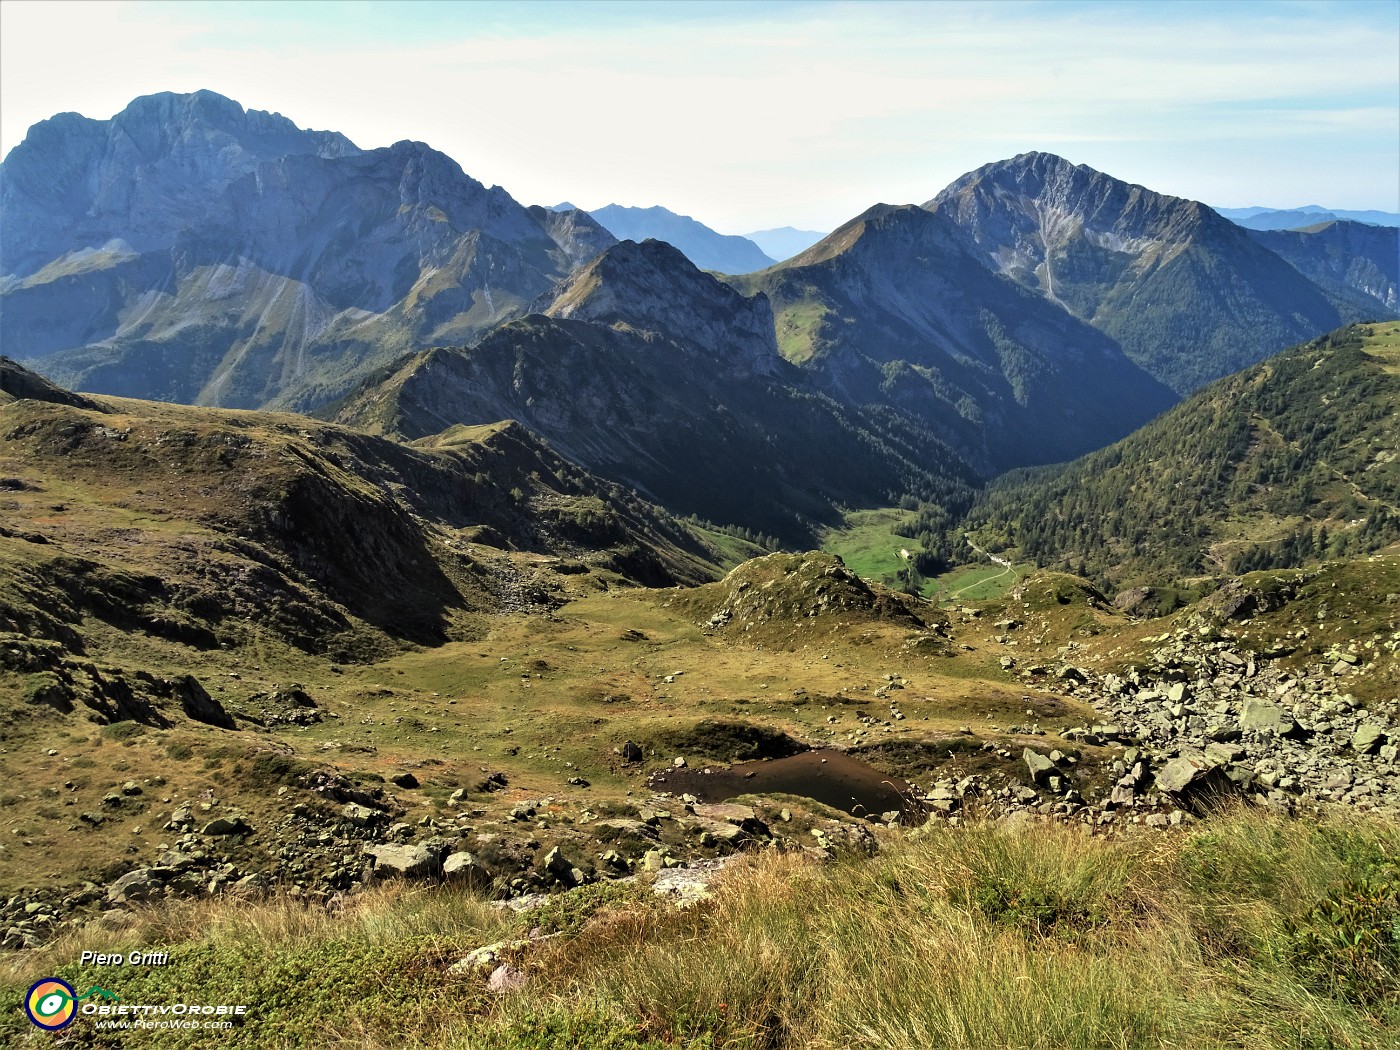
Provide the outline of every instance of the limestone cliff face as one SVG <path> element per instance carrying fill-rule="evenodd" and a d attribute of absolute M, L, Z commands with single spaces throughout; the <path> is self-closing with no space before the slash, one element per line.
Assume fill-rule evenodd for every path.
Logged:
<path fill-rule="evenodd" d="M 6 230 L 0 262 L 0 350 L 72 385 L 101 392 L 244 407 L 272 404 L 304 408 L 337 395 L 365 371 L 419 346 L 467 340 L 512 315 L 614 239 L 584 214 L 540 215 L 466 175 L 455 161 L 421 143 L 401 142 L 383 149 L 361 150 L 339 133 L 303 131 L 280 115 L 251 111 L 211 92 L 143 97 L 108 122 L 66 114 L 36 125 L 0 168 L 0 217 Z"/>
<path fill-rule="evenodd" d="M 1237 226 L 1199 202 L 1159 194 L 1047 153 L 1029 153 L 984 166 L 958 179 L 924 206 L 952 220 L 982 263 L 1057 304 L 1116 340 L 1132 360 L 1180 393 L 1255 362 L 1299 340 L 1336 327 L 1351 311 Z"/>

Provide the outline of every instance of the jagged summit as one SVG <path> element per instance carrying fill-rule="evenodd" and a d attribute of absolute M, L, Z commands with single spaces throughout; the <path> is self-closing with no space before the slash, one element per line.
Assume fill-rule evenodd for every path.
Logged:
<path fill-rule="evenodd" d="M 942 218 L 914 205 L 893 205 L 880 203 L 870 207 L 803 252 L 780 264 L 772 269 L 793 269 L 822 263 L 854 251 L 863 258 L 886 250 L 886 245 L 899 240 L 908 244 L 918 241 L 946 253 L 961 251 L 955 229 Z"/>
<path fill-rule="evenodd" d="M 281 148 L 289 152 L 311 151 L 322 156 L 339 156 L 359 152 L 359 148 L 346 136 L 338 132 L 303 129 L 280 113 L 245 108 L 238 102 L 207 88 L 188 93 L 162 92 L 136 98 L 112 119 L 113 124 L 124 131 L 142 133 L 152 128 L 161 128 L 169 135 L 172 131 L 190 131 L 205 127 L 219 129 L 232 136 L 281 140 Z"/>
<path fill-rule="evenodd" d="M 984 265 L 948 217 L 913 205 L 880 204 L 871 207 L 798 256 L 761 273 L 733 280 L 746 293 L 766 292 L 776 313 L 779 349 L 831 395 L 854 405 L 888 405 L 933 429 L 981 471 L 992 473 L 1011 467 L 1066 458 L 1099 446 L 1109 434 L 1122 436 L 1171 403 L 1168 392 L 1128 361 L 1110 339 Z"/>
<path fill-rule="evenodd" d="M 38 123 L 5 159 L 0 191 L 7 235 L 0 242 L 0 273 L 25 276 L 67 249 L 96 245 L 119 236 L 139 251 L 167 240 L 176 232 L 206 218 L 213 190 L 253 173 L 269 159 L 299 156 L 338 158 L 362 153 L 349 139 L 339 133 L 303 130 L 280 114 L 248 109 L 210 90 L 187 94 L 162 93 L 139 97 L 109 120 L 93 120 L 71 112 Z"/>
<path fill-rule="evenodd" d="M 1134 251 L 1165 237 L 1178 239 L 1189 235 L 1202 224 L 1213 225 L 1223 233 L 1233 226 L 1201 203 L 1158 193 L 1140 185 L 1128 183 L 1050 153 L 1028 152 L 1008 160 L 987 164 L 957 179 L 923 207 L 945 214 L 967 233 L 974 244 L 991 246 L 991 255 L 1000 270 L 1054 298 L 1053 275 L 1043 271 L 1044 256 L 1078 234 L 1109 250 Z M 1008 231 L 1014 235 L 1011 252 L 1004 245 Z"/>

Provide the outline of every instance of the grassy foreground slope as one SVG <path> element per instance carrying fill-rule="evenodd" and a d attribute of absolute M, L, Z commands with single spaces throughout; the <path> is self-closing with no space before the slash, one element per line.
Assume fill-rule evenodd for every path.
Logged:
<path fill-rule="evenodd" d="M 863 582 L 830 554 L 768 554 L 700 587 L 643 588 L 648 564 L 677 580 L 704 578 L 706 554 L 671 519 L 556 457 L 517 426 L 454 429 L 407 445 L 299 418 L 74 397 L 16 369 L 0 373 L 0 618 L 0 808 L 0 1046 L 470 1047 L 1385 1047 L 1397 1024 L 1397 662 L 1400 555 L 1371 555 L 1301 572 L 1253 573 L 1168 620 L 1131 620 L 1080 578 L 1038 572 L 998 599 L 946 608 Z M 903 779 L 930 804 L 934 823 L 908 834 L 881 805 L 859 815 L 734 772 L 744 792 L 710 808 L 664 778 L 740 760 L 777 758 L 809 746 L 808 767 L 866 760 L 879 780 Z M 220 1033 L 103 1030 L 82 1017 L 56 1041 L 27 1022 L 18 1004 L 34 980 L 51 975 L 137 1003 L 237 1002 L 250 1007 L 242 1025 Z M 1166 777 L 1177 748 L 1204 745 L 1264 810 L 1207 819 Z M 723 869 L 712 897 L 683 910 L 654 896 L 655 883 Z M 82 968 L 81 951 L 169 951 L 168 967 Z M 457 964 L 487 944 L 498 945 L 486 966 Z M 1262 710 L 1286 736 L 1243 725 Z"/>
<path fill-rule="evenodd" d="M 1063 466 L 1007 474 L 994 483 L 967 517 L 976 541 L 991 550 L 1015 548 L 1021 557 L 1043 565 L 1073 567 L 1112 587 L 1201 575 L 1307 565 L 1321 559 L 1376 550 L 1400 537 L 1400 453 L 1394 421 L 1400 409 L 1400 322 L 1351 326 L 1294 348 L 1205 389 L 1122 441 Z"/>
<path fill-rule="evenodd" d="M 1393 1047 L 1400 1020 L 1400 831 L 1393 822 L 1353 817 L 1304 822 L 1238 811 L 1173 835 L 1104 840 L 1055 826 L 931 828 L 888 846 L 876 859 L 845 858 L 823 866 L 802 855 L 769 853 L 730 869 L 710 900 L 684 909 L 656 900 L 642 884 L 597 888 L 519 915 L 458 892 L 381 888 L 330 912 L 291 901 L 195 903 L 138 912 L 124 930 L 84 930 L 6 964 L 3 998 L 15 1002 L 33 980 L 55 973 L 79 988 L 115 980 L 110 972 L 72 963 L 83 948 L 170 950 L 170 968 L 124 971 L 119 986 L 126 1001 L 240 1002 L 252 1007 L 243 1024 L 227 1032 L 142 1034 L 142 1045 L 254 1047 L 605 1048 L 1023 1048 L 1171 1046 L 1184 1048 Z M 485 971 L 452 965 L 478 947 L 506 941 L 499 953 L 522 978 L 519 987 L 504 993 L 489 991 Z M 48 1045 L 51 1040 L 10 1010 L 0 1018 L 0 1036 L 9 1046 Z M 68 1046 L 124 1045 L 78 1023 Z"/>

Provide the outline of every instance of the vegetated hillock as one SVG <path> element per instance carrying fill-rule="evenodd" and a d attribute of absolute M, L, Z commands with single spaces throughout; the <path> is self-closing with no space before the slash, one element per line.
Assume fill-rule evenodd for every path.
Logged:
<path fill-rule="evenodd" d="M 745 296 L 696 268 L 670 244 L 618 244 L 581 269 L 536 313 L 499 327 L 471 348 L 435 350 L 408 358 L 325 413 L 340 422 L 410 439 L 429 436 L 445 427 L 513 417 L 589 470 L 635 489 L 675 513 L 746 528 L 795 545 L 810 542 L 817 526 L 839 520 L 842 506 L 886 505 L 907 494 L 961 508 L 970 500 L 976 472 L 927 428 L 893 412 L 858 409 L 824 394 L 777 354 L 767 299 Z"/>
<path fill-rule="evenodd" d="M 692 763 L 695 759 L 723 762 L 738 762 L 786 757 L 807 750 L 807 746 L 786 733 L 764 726 L 741 721 L 718 719 L 703 719 L 693 724 L 665 725 L 640 736 L 643 745 L 655 753 L 687 757 Z"/>
<path fill-rule="evenodd" d="M 966 518 L 978 544 L 992 550 L 1015 549 L 1019 558 L 1081 572 L 1111 588 L 1213 574 L 1303 565 L 1322 559 L 1374 550 L 1400 539 L 1400 453 L 1394 421 L 1400 408 L 1400 323 L 1351 326 L 1292 349 L 1209 387 L 1123 441 L 1064 466 L 1011 473 L 995 480 Z"/>
<path fill-rule="evenodd" d="M 0 629 L 58 641 L 78 654 L 94 621 L 199 648 L 236 647 L 263 630 L 294 647 L 351 661 L 408 642 L 435 644 L 460 631 L 456 620 L 465 614 L 549 606 L 563 576 L 543 570 L 563 559 L 574 571 L 657 585 L 711 578 L 715 556 L 684 528 L 621 488 L 599 481 L 554 453 L 516 423 L 453 431 L 417 448 L 297 416 L 211 410 L 107 398 L 79 408 L 57 400 L 14 400 L 0 407 L 0 543 L 5 567 L 0 592 Z M 6 361 L 3 387 L 39 390 L 40 382 Z M 540 572 L 511 563 L 511 552 L 527 555 Z"/>
<path fill-rule="evenodd" d="M 1044 296 L 1115 340 L 1132 360 L 1180 394 L 1256 362 L 1297 341 L 1313 337 L 1349 321 L 1377 319 L 1374 309 L 1358 306 L 1355 294 L 1334 295 L 1270 250 L 1249 233 L 1199 202 L 1163 195 L 1047 153 L 1028 153 L 987 165 L 959 178 L 924 206 L 955 222 L 982 263 Z"/>
<path fill-rule="evenodd" d="M 763 642 L 771 638 L 798 639 L 797 630 L 827 633 L 881 623 L 912 630 L 939 629 L 947 620 L 925 600 L 868 583 L 849 571 L 838 556 L 819 552 L 797 554 L 775 554 L 749 560 L 730 572 L 723 580 L 681 593 L 671 604 L 689 612 L 706 626 L 729 635 Z"/>

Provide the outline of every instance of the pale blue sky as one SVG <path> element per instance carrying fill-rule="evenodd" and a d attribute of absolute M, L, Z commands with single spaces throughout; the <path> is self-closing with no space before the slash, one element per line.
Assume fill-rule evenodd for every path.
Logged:
<path fill-rule="evenodd" d="M 1325 3 L 1124 3 L 534 2 L 105 2 L 0 1 L 0 149 L 7 153 L 33 122 L 64 110 L 107 118 L 138 94 L 211 88 L 254 108 L 279 110 L 302 126 L 340 130 L 365 148 L 413 137 L 451 154 L 473 177 L 503 186 L 524 203 L 667 205 L 730 233 L 783 224 L 828 230 L 875 202 L 922 202 L 966 170 L 1028 150 L 1047 150 L 1156 189 L 1225 206 L 1315 204 L 1400 211 L 1400 1 Z"/>

